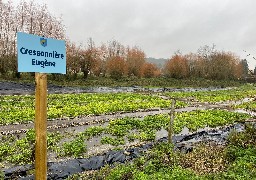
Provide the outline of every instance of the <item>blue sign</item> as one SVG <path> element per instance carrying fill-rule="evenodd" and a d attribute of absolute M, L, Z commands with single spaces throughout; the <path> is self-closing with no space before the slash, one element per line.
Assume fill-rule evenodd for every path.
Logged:
<path fill-rule="evenodd" d="M 17 34 L 17 39 L 18 61 L 18 72 L 30 72 L 51 73 L 59 73 L 66 74 L 66 56 L 65 41 L 42 37 L 25 33 L 19 32 Z"/>

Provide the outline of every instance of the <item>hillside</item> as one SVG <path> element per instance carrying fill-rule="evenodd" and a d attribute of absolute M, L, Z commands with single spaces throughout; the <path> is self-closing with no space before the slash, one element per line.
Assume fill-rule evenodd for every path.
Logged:
<path fill-rule="evenodd" d="M 146 58 L 146 61 L 157 65 L 159 68 L 162 68 L 166 62 L 167 61 L 169 60 L 167 59 L 162 58 L 156 59 L 158 58 L 148 57 L 150 58 Z"/>

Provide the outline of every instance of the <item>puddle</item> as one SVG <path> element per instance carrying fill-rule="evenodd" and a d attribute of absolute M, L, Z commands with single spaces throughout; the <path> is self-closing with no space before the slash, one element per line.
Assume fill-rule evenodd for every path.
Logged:
<path fill-rule="evenodd" d="M 180 133 L 177 135 L 182 135 L 189 134 L 189 129 L 186 127 L 184 127 Z"/>
<path fill-rule="evenodd" d="M 243 110 L 241 109 L 237 109 L 239 110 L 234 110 L 234 112 L 243 113 L 248 114 L 255 117 L 256 116 L 256 112 L 252 111 Z"/>
<path fill-rule="evenodd" d="M 168 137 L 168 131 L 166 129 L 162 128 L 160 129 L 162 130 L 157 131 L 156 134 L 156 141 L 157 141 L 162 138 L 167 137 Z M 179 134 L 177 134 L 177 136 L 189 134 L 189 129 L 186 127 L 185 126 Z"/>
<path fill-rule="evenodd" d="M 156 132 L 156 140 L 158 140 L 164 137 L 167 137 L 168 135 L 167 129 L 166 131 L 163 127 L 162 129 Z"/>

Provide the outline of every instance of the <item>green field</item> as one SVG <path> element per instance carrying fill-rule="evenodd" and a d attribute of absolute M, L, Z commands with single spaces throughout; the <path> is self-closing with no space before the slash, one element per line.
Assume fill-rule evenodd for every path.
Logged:
<path fill-rule="evenodd" d="M 255 87 L 247 85 L 227 90 L 184 92 L 142 93 L 93 93 L 71 94 L 52 94 L 48 95 L 48 120 L 53 121 L 60 119 L 66 119 L 71 121 L 75 117 L 77 122 L 82 117 L 121 113 L 125 112 L 150 111 L 150 109 L 170 109 L 171 100 L 165 97 L 178 99 L 175 108 L 198 107 L 198 102 L 202 105 L 218 105 L 214 108 L 206 109 L 199 109 L 189 112 L 176 112 L 173 129 L 176 134 L 181 132 L 184 127 L 187 127 L 190 132 L 196 131 L 200 128 L 209 127 L 214 128 L 241 122 L 254 118 L 247 114 L 235 112 L 232 110 L 239 109 L 255 111 L 255 104 L 254 100 L 256 93 Z M 151 150 L 133 162 L 125 165 L 118 165 L 113 168 L 107 166 L 89 176 L 84 174 L 73 175 L 70 179 L 78 179 L 78 177 L 85 179 L 125 179 L 204 179 L 247 179 L 254 178 L 256 170 L 255 163 L 256 154 L 255 137 L 255 128 L 249 126 L 246 132 L 232 134 L 226 146 L 222 146 L 205 144 L 199 144 L 192 153 L 184 154 L 173 151 L 172 145 L 164 143 L 157 145 Z M 170 118 L 169 114 L 163 113 L 162 114 L 150 115 L 143 117 L 132 117 L 116 118 L 112 119 L 104 125 L 97 123 L 79 132 L 54 131 L 47 134 L 48 146 L 48 153 L 53 154 L 56 159 L 65 157 L 68 158 L 87 157 L 88 148 L 86 143 L 94 138 L 99 138 L 101 145 L 107 144 L 112 145 L 114 149 L 121 149 L 126 143 L 155 141 L 157 131 L 163 129 L 168 130 Z M 0 164 L 2 167 L 33 163 L 34 159 L 35 133 L 34 129 L 29 129 L 27 132 L 20 135 L 11 134 L 7 135 L 1 135 L 0 150 Z M 34 116 L 34 95 L 9 96 L 0 96 L 0 106 L 1 110 L 0 119 L 1 126 L 10 125 L 14 125 L 33 122 Z M 245 98 L 249 99 L 249 102 L 242 102 Z M 225 104 L 225 109 L 220 105 Z M 199 167 L 200 162 L 204 164 Z"/>

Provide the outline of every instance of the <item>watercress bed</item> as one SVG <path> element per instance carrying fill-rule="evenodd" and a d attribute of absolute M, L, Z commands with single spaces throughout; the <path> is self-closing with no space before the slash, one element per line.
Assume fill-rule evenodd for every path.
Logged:
<path fill-rule="evenodd" d="M 170 100 L 165 100 L 157 96 L 153 95 L 143 94 L 121 93 L 111 94 L 112 93 L 104 94 L 90 94 L 53 94 L 48 96 L 48 104 L 47 113 L 48 119 L 63 118 L 83 116 L 90 115 L 96 115 L 110 113 L 121 112 L 119 111 L 128 112 L 135 111 L 140 109 L 157 108 L 168 108 L 170 105 Z M 25 123 L 29 121 L 33 121 L 35 115 L 34 104 L 34 96 L 25 95 L 27 96 L 0 96 L 0 107 L 1 111 L 0 118 L 0 124 L 4 125 L 8 124 L 19 123 Z M 176 108 L 184 107 L 186 103 L 180 101 L 176 103 Z"/>
<path fill-rule="evenodd" d="M 147 116 L 142 119 L 140 118 L 133 118 L 127 117 L 110 121 L 106 127 L 98 126 L 93 126 L 84 130 L 82 133 L 71 133 L 67 134 L 58 132 L 48 133 L 48 151 L 57 154 L 57 156 L 77 157 L 81 157 L 85 156 L 87 151 L 86 144 L 87 141 L 94 137 L 101 137 L 101 144 L 110 144 L 116 146 L 126 144 L 126 138 L 130 141 L 138 140 L 141 141 L 154 141 L 156 136 L 156 132 L 162 128 L 168 129 L 167 128 L 170 118 L 168 114 L 158 114 L 160 115 Z M 200 110 L 200 111 L 177 113 L 174 122 L 174 129 L 175 133 L 179 133 L 183 127 L 187 126 L 191 132 L 206 126 L 213 127 L 230 124 L 243 121 L 250 117 L 248 114 L 238 113 L 221 110 Z M 35 132 L 31 128 L 24 137 L 18 139 L 15 135 L 3 136 L 2 139 L 0 149 L 0 161 L 7 161 L 11 163 L 15 163 L 22 164 L 32 162 L 33 158 Z M 68 141 L 62 141 L 67 138 L 68 135 Z"/>
<path fill-rule="evenodd" d="M 229 89 L 225 90 L 207 91 L 184 92 L 169 92 L 164 94 L 167 95 L 167 96 L 175 98 L 189 98 L 190 100 L 202 102 L 213 103 L 219 103 L 226 102 L 243 100 L 245 98 L 252 98 L 256 96 L 256 90 L 253 86 L 247 85 L 249 86 L 242 86 L 238 88 Z"/>

